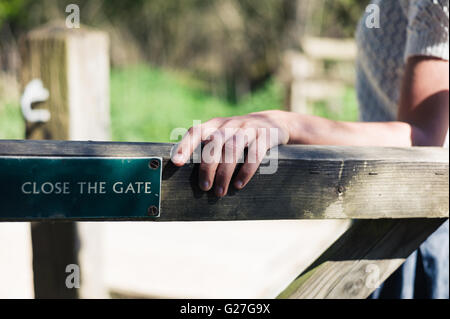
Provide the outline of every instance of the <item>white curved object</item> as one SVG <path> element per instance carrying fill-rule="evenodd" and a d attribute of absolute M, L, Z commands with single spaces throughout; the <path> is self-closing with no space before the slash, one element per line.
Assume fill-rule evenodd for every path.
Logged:
<path fill-rule="evenodd" d="M 27 122 L 48 122 L 51 116 L 49 111 L 44 109 L 32 109 L 31 107 L 33 103 L 46 101 L 49 97 L 49 90 L 45 89 L 41 80 L 39 79 L 34 79 L 25 86 L 24 92 L 21 98 L 21 107 L 22 113 L 24 117 Z"/>

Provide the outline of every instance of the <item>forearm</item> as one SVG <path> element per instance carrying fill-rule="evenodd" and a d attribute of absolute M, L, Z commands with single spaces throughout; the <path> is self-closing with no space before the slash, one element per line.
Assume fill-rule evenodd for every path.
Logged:
<path fill-rule="evenodd" d="M 385 146 L 406 147 L 416 145 L 433 145 L 432 141 L 429 141 L 426 134 L 419 128 L 405 122 L 396 121 L 394 122 L 342 122 L 334 121 L 314 116 L 289 113 L 286 116 L 289 129 L 289 144 L 340 145 L 369 146 Z"/>

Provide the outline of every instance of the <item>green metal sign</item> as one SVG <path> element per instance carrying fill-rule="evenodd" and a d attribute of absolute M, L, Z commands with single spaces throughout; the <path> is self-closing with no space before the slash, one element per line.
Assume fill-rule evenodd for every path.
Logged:
<path fill-rule="evenodd" d="M 160 213 L 160 199 L 162 168 L 162 159 L 157 157 L 145 158 L 108 158 L 86 157 L 1 157 L 0 162 L 0 220 L 70 219 L 79 220 L 122 219 L 152 219 L 158 217 Z"/>

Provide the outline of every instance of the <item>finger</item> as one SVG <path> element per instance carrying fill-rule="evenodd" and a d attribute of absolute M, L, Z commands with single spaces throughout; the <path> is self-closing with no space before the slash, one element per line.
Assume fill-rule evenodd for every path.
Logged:
<path fill-rule="evenodd" d="M 246 143 L 245 139 L 242 135 L 238 134 L 227 140 L 223 148 L 222 156 L 222 160 L 217 169 L 215 180 L 215 192 L 216 196 L 221 197 L 225 196 L 228 192 L 229 186 L 234 172 L 238 163 L 244 152 Z"/>
<path fill-rule="evenodd" d="M 234 186 L 238 189 L 244 188 L 255 174 L 259 167 L 267 152 L 270 147 L 270 143 L 267 143 L 266 139 L 258 135 L 255 141 L 249 146 L 248 150 L 248 154 L 246 159 L 239 172 L 234 180 Z"/>
<path fill-rule="evenodd" d="M 181 141 L 178 145 L 172 157 L 172 162 L 178 166 L 182 166 L 188 161 L 192 154 L 197 148 L 205 137 L 205 133 L 209 133 L 217 128 L 226 119 L 218 118 L 217 119 L 213 119 L 203 124 L 194 126 L 190 128 Z"/>
<path fill-rule="evenodd" d="M 217 168 L 221 160 L 223 146 L 226 140 L 223 130 L 216 130 L 209 138 L 202 151 L 202 159 L 199 170 L 199 187 L 205 191 L 209 191 L 212 187 Z"/>
<path fill-rule="evenodd" d="M 206 138 L 207 142 L 204 147 L 202 153 L 202 160 L 200 165 L 199 176 L 199 187 L 205 191 L 209 191 L 213 185 L 216 172 L 218 166 L 222 159 L 222 153 L 223 147 L 227 140 L 233 136 L 238 129 L 232 128 L 227 127 L 228 121 L 225 121 L 220 129 L 216 130 L 210 137 Z"/>

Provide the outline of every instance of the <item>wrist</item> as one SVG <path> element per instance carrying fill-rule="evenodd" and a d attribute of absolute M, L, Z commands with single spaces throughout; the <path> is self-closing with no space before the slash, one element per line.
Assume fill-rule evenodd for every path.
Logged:
<path fill-rule="evenodd" d="M 281 137 L 282 144 L 289 144 L 291 139 L 292 130 L 292 126 L 293 124 L 292 119 L 293 115 L 297 115 L 295 113 L 284 111 L 278 110 L 274 110 L 273 113 L 273 117 L 275 121 L 276 124 L 277 122 L 285 138 Z"/>
<path fill-rule="evenodd" d="M 302 114 L 291 112 L 283 112 L 283 122 L 286 127 L 289 137 L 288 144 L 304 144 L 304 138 L 302 138 L 304 134 L 300 133 L 304 130 L 305 125 L 304 124 L 304 117 Z"/>

